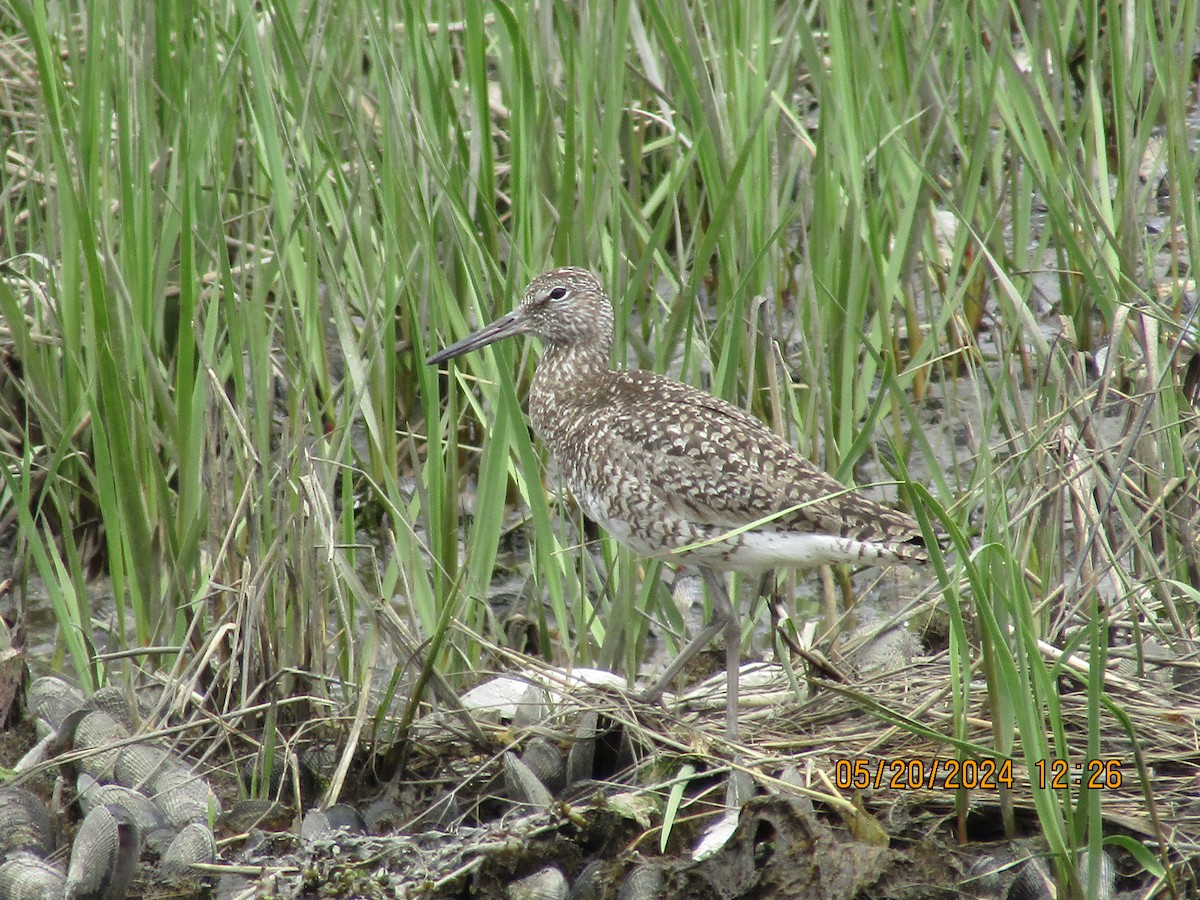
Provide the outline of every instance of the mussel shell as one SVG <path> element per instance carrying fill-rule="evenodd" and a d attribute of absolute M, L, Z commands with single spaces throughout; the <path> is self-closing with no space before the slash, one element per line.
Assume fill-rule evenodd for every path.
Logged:
<path fill-rule="evenodd" d="M 56 733 L 68 715 L 73 711 L 84 707 L 86 702 L 83 692 L 77 687 L 56 676 L 42 676 L 29 683 L 26 693 L 26 706 L 29 712 L 52 731 Z"/>
<path fill-rule="evenodd" d="M 594 774 L 598 724 L 598 713 L 594 710 L 587 710 L 582 714 L 567 756 L 566 773 L 567 784 L 573 785 L 592 778 Z"/>
<path fill-rule="evenodd" d="M 367 830 L 366 823 L 357 810 L 346 804 L 336 804 L 326 809 L 314 809 L 306 813 L 301 824 L 300 835 L 302 842 L 309 843 L 316 840 L 332 840 L 340 836 L 365 834 Z"/>
<path fill-rule="evenodd" d="M 114 767 L 114 777 L 116 782 L 124 786 L 149 792 L 147 787 L 159 773 L 171 770 L 188 772 L 187 766 L 164 746 L 143 742 L 139 742 L 122 747 Z"/>
<path fill-rule="evenodd" d="M 656 900 L 662 895 L 664 878 L 662 869 L 656 865 L 646 864 L 638 864 L 626 876 L 617 894 L 617 900 Z"/>
<path fill-rule="evenodd" d="M 515 802 L 541 807 L 549 807 L 553 802 L 553 797 L 549 790 L 523 761 L 513 753 L 507 751 L 503 756 L 504 780 L 507 796 Z"/>
<path fill-rule="evenodd" d="M 387 791 L 372 801 L 363 811 L 363 818 L 369 833 L 376 834 L 388 834 L 400 828 L 408 818 L 404 809 L 397 800 L 394 791 Z M 436 813 L 430 816 L 430 809 L 444 802 L 444 794 L 430 802 L 418 818 L 419 822 L 437 824 Z"/>
<path fill-rule="evenodd" d="M 168 749 L 160 745 L 140 742 L 125 747 L 117 759 L 114 772 L 117 783 L 140 790 L 152 799 L 162 811 L 170 825 L 179 828 L 190 822 L 208 822 L 210 814 L 220 813 L 220 804 L 205 779 Z"/>
<path fill-rule="evenodd" d="M 568 886 L 566 878 L 560 870 L 553 866 L 549 866 L 506 885 L 505 893 L 507 900 L 568 900 Z"/>
<path fill-rule="evenodd" d="M 25 851 L 18 851 L 8 856 L 0 867 L 0 899 L 5 900 L 44 900 L 42 898 L 63 897 L 65 882 L 64 873 L 46 860 Z"/>
<path fill-rule="evenodd" d="M 551 696 L 546 687 L 536 684 L 529 684 L 519 697 L 512 723 L 513 728 L 518 730 L 534 727 L 544 722 L 552 712 Z"/>
<path fill-rule="evenodd" d="M 443 790 L 433 797 L 417 816 L 412 820 L 411 827 L 416 830 L 429 829 L 442 830 L 452 828 L 463 819 L 464 811 L 456 790 Z M 371 833 L 378 834 L 394 830 L 399 823 L 399 819 L 394 819 L 390 827 L 377 826 L 375 821 L 379 818 L 373 804 L 367 811 L 366 817 Z"/>
<path fill-rule="evenodd" d="M 1086 852 L 1081 852 L 1077 861 L 1077 871 L 1086 896 L 1098 900 L 1110 900 L 1116 894 L 1116 876 L 1117 872 L 1114 860 L 1107 852 L 1101 851 L 1099 875 L 1099 882 L 1095 885 L 1090 884 L 1088 856 Z"/>
<path fill-rule="evenodd" d="M 163 855 L 161 869 L 167 877 L 178 878 L 190 875 L 192 864 L 212 864 L 216 857 L 216 851 L 214 835 L 207 825 L 199 823 L 189 823 L 178 834 Z"/>
<path fill-rule="evenodd" d="M 220 813 L 220 804 L 204 778 L 187 769 L 168 769 L 157 774 L 146 787 L 155 803 L 162 811 L 170 825 L 180 828 L 191 822 L 208 823 L 210 814 L 214 816 Z"/>
<path fill-rule="evenodd" d="M 509 676 L 499 676 L 481 684 L 465 692 L 460 699 L 463 706 L 475 718 L 480 721 L 491 722 L 511 721 L 515 716 L 521 699 L 529 687 L 528 682 Z"/>
<path fill-rule="evenodd" d="M 273 831 L 289 831 L 295 815 L 295 808 L 268 800 L 251 798 L 235 801 L 228 810 L 222 813 L 217 820 L 218 828 L 224 832 L 242 833 L 254 830 Z"/>
<path fill-rule="evenodd" d="M 81 809 L 85 815 L 98 805 L 114 804 L 123 807 L 132 817 L 137 824 L 143 835 L 168 826 L 167 819 L 157 804 L 142 792 L 117 784 L 101 784 L 82 772 L 77 781 L 77 798 Z"/>
<path fill-rule="evenodd" d="M 612 895 L 608 874 L 609 865 L 606 861 L 598 859 L 587 864 L 576 878 L 571 888 L 570 900 L 601 900 Z"/>
<path fill-rule="evenodd" d="M 25 850 L 40 856 L 50 855 L 54 848 L 54 831 L 49 810 L 44 802 L 32 792 L 20 787 L 0 788 L 0 859 L 10 852 Z"/>
<path fill-rule="evenodd" d="M 87 699 L 86 703 L 89 708 L 104 712 L 120 723 L 128 730 L 136 729 L 138 723 L 131 707 L 130 696 L 125 688 L 114 685 L 108 685 L 97 690 Z"/>
<path fill-rule="evenodd" d="M 128 729 L 105 711 L 93 710 L 82 717 L 74 727 L 73 746 L 76 751 L 88 751 L 78 762 L 78 768 L 101 782 L 112 780 L 116 763 L 122 751 L 121 747 L 113 747 L 130 736 Z"/>
<path fill-rule="evenodd" d="M 1057 889 L 1046 865 L 1036 858 L 1030 858 L 1021 866 L 1012 882 L 1006 895 L 1006 900 L 1053 900 L 1057 895 Z"/>
<path fill-rule="evenodd" d="M 539 736 L 530 739 L 521 755 L 521 760 L 547 789 L 552 794 L 558 794 L 566 784 L 567 775 L 565 758 L 561 749 L 548 739 Z"/>
<path fill-rule="evenodd" d="M 101 806 L 94 808 L 84 819 L 76 833 L 67 872 L 65 897 L 80 900 L 107 900 L 126 896 L 138 863 L 141 849 L 141 836 L 136 824 L 125 808 L 115 805 Z"/>

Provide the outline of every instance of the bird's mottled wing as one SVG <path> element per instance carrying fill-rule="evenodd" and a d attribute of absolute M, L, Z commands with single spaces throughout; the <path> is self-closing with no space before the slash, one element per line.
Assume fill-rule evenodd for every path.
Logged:
<path fill-rule="evenodd" d="M 922 545 L 918 524 L 911 517 L 854 493 L 805 458 L 753 416 L 705 392 L 647 371 L 624 371 L 608 387 L 618 393 L 607 406 L 598 406 L 592 433 L 620 463 L 629 475 L 651 482 L 659 495 L 694 521 L 732 529 L 792 507 L 800 507 L 778 519 L 774 526 L 778 530 L 835 534 L 865 541 L 894 541 Z"/>

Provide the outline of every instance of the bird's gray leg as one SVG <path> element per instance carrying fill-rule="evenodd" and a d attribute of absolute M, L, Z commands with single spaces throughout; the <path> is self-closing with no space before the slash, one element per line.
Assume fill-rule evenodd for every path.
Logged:
<path fill-rule="evenodd" d="M 710 643 L 716 635 L 725 629 L 728 621 L 733 618 L 733 611 L 726 591 L 720 581 L 720 577 L 707 568 L 702 568 L 701 572 L 709 586 L 712 604 L 712 613 L 709 621 L 701 631 L 683 648 L 661 676 L 648 688 L 638 695 L 638 699 L 647 702 L 657 702 L 666 688 L 673 683 L 675 679 L 693 657 Z M 720 589 L 713 588 L 714 581 Z"/>
<path fill-rule="evenodd" d="M 740 624 L 735 614 L 722 576 L 708 568 L 702 568 L 701 572 L 709 589 L 713 608 L 713 622 L 723 618 L 727 677 L 726 736 L 730 741 L 736 741 L 738 736 L 738 707 L 741 643 L 741 633 Z"/>
<path fill-rule="evenodd" d="M 687 644 L 659 679 L 638 698 L 654 703 L 693 656 L 702 649 L 720 632 L 724 632 L 726 657 L 727 693 L 725 724 L 726 737 L 732 743 L 736 743 L 739 733 L 738 715 L 741 642 L 741 629 L 722 576 L 711 569 L 702 566 L 700 570 L 708 587 L 712 605 L 712 615 L 705 628 Z M 738 769 L 736 757 L 726 789 L 726 805 L 732 809 L 738 809 L 753 794 L 753 787 L 748 774 Z"/>
<path fill-rule="evenodd" d="M 739 736 L 739 723 L 738 719 L 741 651 L 741 632 L 740 623 L 733 607 L 722 576 L 710 569 L 701 569 L 713 600 L 714 620 L 720 611 L 726 618 L 724 629 L 726 658 L 727 688 L 725 725 L 726 738 L 735 746 Z M 740 768 L 741 756 L 735 752 L 726 789 L 726 805 L 733 810 L 739 809 L 753 793 L 753 786 L 749 774 Z"/>

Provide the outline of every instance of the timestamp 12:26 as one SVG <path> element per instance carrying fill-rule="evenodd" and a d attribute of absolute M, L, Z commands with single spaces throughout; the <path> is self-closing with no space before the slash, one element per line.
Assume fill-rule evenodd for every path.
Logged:
<path fill-rule="evenodd" d="M 1084 788 L 1091 790 L 1108 789 L 1119 789 L 1123 785 L 1122 762 L 1117 759 L 1096 758 L 1072 765 L 1063 759 L 1054 758 L 1034 761 L 1033 772 L 1039 788 L 1043 789 L 1060 790 L 1069 787 L 1073 782 Z"/>
<path fill-rule="evenodd" d="M 1014 784 L 1013 763 L 1008 759 L 959 760 L 934 758 L 927 760 L 915 758 L 883 760 L 857 758 L 836 760 L 834 767 L 834 784 L 840 789 L 886 788 L 903 790 L 926 789 L 943 790 L 1012 788 Z M 1073 765 L 1066 760 L 1054 758 L 1034 761 L 1029 774 L 1039 789 L 1062 790 L 1074 784 L 1086 789 L 1119 789 L 1123 783 L 1120 759 L 1091 759 Z"/>

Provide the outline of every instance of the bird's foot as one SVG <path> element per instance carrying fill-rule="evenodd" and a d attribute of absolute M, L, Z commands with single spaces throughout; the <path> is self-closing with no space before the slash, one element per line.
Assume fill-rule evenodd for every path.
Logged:
<path fill-rule="evenodd" d="M 656 684 L 634 693 L 630 696 L 636 703 L 645 705 L 658 706 L 664 705 L 663 698 L 665 691 L 665 687 L 660 684 Z"/>

